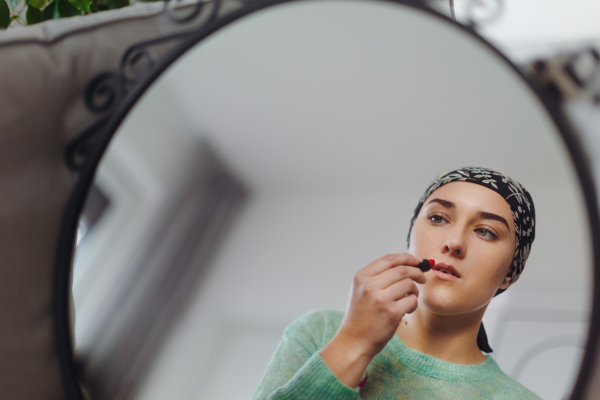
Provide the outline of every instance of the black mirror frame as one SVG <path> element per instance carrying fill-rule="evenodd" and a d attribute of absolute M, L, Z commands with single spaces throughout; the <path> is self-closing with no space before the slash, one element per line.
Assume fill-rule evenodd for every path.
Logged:
<path fill-rule="evenodd" d="M 222 0 L 213 0 L 196 3 L 192 11 L 183 17 L 169 16 L 176 23 L 187 23 L 202 13 L 204 7 L 213 7 L 207 20 L 200 26 L 178 34 L 141 43 L 128 49 L 123 56 L 120 72 L 102 74 L 91 80 L 84 96 L 90 110 L 105 113 L 99 122 L 73 140 L 65 149 L 65 163 L 72 169 L 81 172 L 63 213 L 54 268 L 53 297 L 53 310 L 55 339 L 65 391 L 70 399 L 83 400 L 82 390 L 79 384 L 73 355 L 69 307 L 71 293 L 70 280 L 78 221 L 87 193 L 93 182 L 98 165 L 113 136 L 134 105 L 163 72 L 191 48 L 207 37 L 229 24 L 255 12 L 277 5 L 302 0 L 240 0 L 238 9 L 220 16 Z M 571 395 L 571 399 L 582 399 L 590 385 L 597 354 L 600 330 L 600 282 L 598 273 L 600 269 L 600 217 L 595 185 L 590 162 L 579 135 L 561 109 L 559 100 L 553 87 L 542 87 L 536 80 L 529 77 L 496 48 L 483 38 L 473 28 L 475 23 L 465 26 L 415 0 L 378 0 L 421 11 L 470 35 L 489 49 L 514 72 L 539 100 L 547 111 L 567 148 L 578 176 L 581 189 L 584 195 L 592 240 L 594 277 L 592 310 L 587 344 L 577 380 Z M 176 41 L 175 45 L 158 60 L 151 60 L 143 47 L 167 41 Z M 138 62 L 144 58 L 148 66 L 137 79 L 128 79 L 124 71 L 127 63 Z M 94 104 L 94 94 L 103 95 L 106 100 L 101 105 Z M 119 85 L 120 90 L 114 90 L 107 86 L 111 80 Z M 170 14 L 169 0 L 165 0 L 165 13 Z"/>

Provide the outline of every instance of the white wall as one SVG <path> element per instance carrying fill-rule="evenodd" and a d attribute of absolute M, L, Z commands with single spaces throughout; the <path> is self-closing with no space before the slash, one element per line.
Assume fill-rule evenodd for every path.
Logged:
<path fill-rule="evenodd" d="M 139 394 L 138 399 L 149 400 L 169 398 L 203 399 L 246 399 L 250 397 L 262 375 L 286 325 L 294 319 L 310 310 L 326 308 L 344 310 L 353 273 L 375 258 L 387 253 L 405 251 L 405 238 L 411 211 L 418 198 L 415 191 L 409 196 L 400 192 L 261 193 L 254 196 L 213 265 L 211 274 L 199 288 L 199 293 L 167 345 Z M 494 301 L 499 303 L 486 319 L 491 343 L 502 311 L 516 307 L 555 309 L 559 308 L 586 313 L 589 276 L 588 249 L 584 241 L 577 240 L 584 235 L 581 213 L 573 212 L 569 216 L 577 220 L 578 226 L 571 220 L 555 220 L 553 228 L 541 234 L 540 241 L 534 244 L 531 259 L 520 282 Z M 515 343 L 534 344 L 539 338 L 535 329 L 512 333 L 513 322 L 502 343 L 502 353 L 494 355 L 509 374 L 522 348 L 515 348 Z M 575 365 L 564 369 L 554 359 L 536 367 L 538 376 L 565 378 L 573 374 L 579 353 L 564 356 L 575 358 Z M 572 197 L 562 188 L 546 188 L 544 195 L 553 198 Z M 539 221 L 543 227 L 552 217 L 552 210 L 546 210 L 540 197 Z M 575 335 L 584 335 L 586 324 L 577 323 L 564 329 Z M 561 396 L 572 381 L 556 380 L 558 388 L 547 386 Z M 557 252 L 556 242 L 564 244 L 565 252 Z M 554 327 L 544 326 L 545 332 L 555 332 Z"/>
<path fill-rule="evenodd" d="M 75 332 L 75 342 L 78 347 L 92 346 L 93 330 L 102 328 L 95 325 L 103 313 L 110 309 L 106 301 L 112 297 L 112 292 L 119 282 L 125 279 L 129 271 L 127 267 L 134 264 L 151 232 L 153 224 L 170 204 L 188 174 L 188 166 L 199 149 L 199 140 L 188 120 L 181 115 L 178 108 L 165 105 L 162 96 L 150 96 L 140 105 L 136 106 L 124 122 L 110 145 L 101 162 L 94 183 L 110 198 L 110 204 L 94 228 L 77 247 L 74 261 L 73 294 L 76 315 Z M 169 118 L 165 118 L 164 111 L 168 112 Z"/>

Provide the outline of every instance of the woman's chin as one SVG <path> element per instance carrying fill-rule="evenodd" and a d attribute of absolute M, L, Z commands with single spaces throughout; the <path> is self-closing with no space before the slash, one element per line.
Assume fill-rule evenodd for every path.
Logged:
<path fill-rule="evenodd" d="M 456 288 L 442 287 L 429 287 L 420 289 L 419 300 L 419 308 L 423 309 L 435 314 L 448 316 L 466 314 L 475 312 L 488 304 L 491 299 L 479 292 L 475 291 L 456 290 Z"/>
<path fill-rule="evenodd" d="M 436 314 L 445 315 L 452 315 L 460 313 L 465 304 L 464 303 L 464 299 L 459 298 L 458 294 L 451 290 L 444 290 L 440 289 L 440 290 L 421 292 L 419 296 L 419 307 L 422 307 Z"/>

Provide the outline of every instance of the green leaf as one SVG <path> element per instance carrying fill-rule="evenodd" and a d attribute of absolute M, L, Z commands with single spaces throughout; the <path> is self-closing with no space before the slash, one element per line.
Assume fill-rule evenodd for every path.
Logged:
<path fill-rule="evenodd" d="M 0 28 L 4 29 L 8 27 L 8 26 L 11 22 L 10 11 L 8 6 L 5 0 L 0 0 Z"/>
<path fill-rule="evenodd" d="M 108 3 L 109 10 L 110 9 L 116 9 L 124 7 L 129 5 L 130 4 L 129 0 L 109 0 Z"/>
<path fill-rule="evenodd" d="M 56 1 L 52 1 L 51 3 L 46 6 L 42 13 L 43 15 L 43 21 L 54 19 L 58 18 L 59 17 L 57 13 L 57 3 Z"/>
<path fill-rule="evenodd" d="M 26 3 L 28 7 L 32 7 L 38 9 L 38 10 L 42 10 L 46 4 L 46 0 L 26 0 Z"/>
<path fill-rule="evenodd" d="M 73 7 L 77 9 L 87 11 L 85 12 L 90 13 L 90 7 L 92 3 L 92 0 L 69 0 L 69 2 Z"/>
<path fill-rule="evenodd" d="M 26 19 L 27 25 L 32 25 L 43 21 L 43 12 L 37 8 L 30 6 L 28 6 L 26 14 Z"/>
<path fill-rule="evenodd" d="M 61 18 L 75 16 L 77 15 L 81 15 L 81 11 L 78 9 L 72 6 L 69 0 L 56 0 L 57 4 L 57 8 L 59 17 Z"/>

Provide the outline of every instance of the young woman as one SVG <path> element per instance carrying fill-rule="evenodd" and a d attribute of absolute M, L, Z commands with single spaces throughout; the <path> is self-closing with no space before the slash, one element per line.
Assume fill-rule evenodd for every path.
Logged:
<path fill-rule="evenodd" d="M 540 399 L 536 395 L 503 373 L 491 357 L 482 353 L 491 353 L 481 321 L 490 300 L 514 283 L 522 273 L 535 233 L 535 212 L 531 196 L 520 184 L 498 172 L 483 168 L 468 167 L 443 174 L 431 184 L 416 207 L 408 237 L 408 253 L 390 254 L 375 260 L 355 274 L 346 312 L 320 311 L 307 314 L 289 325 L 255 394 L 253 399 L 329 399 Z M 415 267 L 423 259 L 435 259 L 434 267 L 426 273 Z"/>

